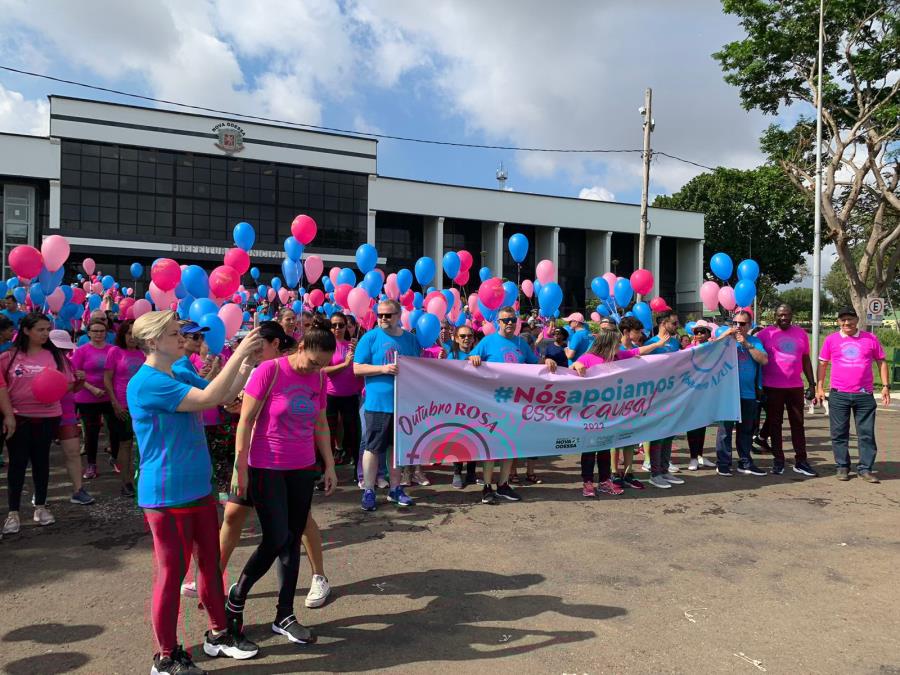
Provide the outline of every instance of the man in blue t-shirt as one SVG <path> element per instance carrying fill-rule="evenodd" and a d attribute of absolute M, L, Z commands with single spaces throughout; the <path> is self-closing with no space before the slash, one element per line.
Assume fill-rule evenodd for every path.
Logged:
<path fill-rule="evenodd" d="M 354 351 L 354 375 L 365 378 L 365 450 L 363 454 L 363 471 L 364 491 L 362 499 L 362 509 L 366 511 L 376 511 L 375 487 L 380 457 L 393 449 L 394 407 L 394 390 L 398 356 L 420 357 L 421 349 L 415 336 L 400 327 L 401 309 L 397 301 L 387 300 L 378 304 L 377 311 L 378 326 L 361 337 Z M 414 505 L 413 500 L 406 495 L 401 484 L 401 470 L 389 462 L 390 489 L 388 500 L 402 507 Z"/>
<path fill-rule="evenodd" d="M 585 320 L 583 314 L 576 312 L 563 319 L 568 323 L 569 329 L 569 334 L 568 345 L 565 352 L 570 364 L 576 360 L 590 349 L 593 342 L 593 336 L 585 326 Z"/>
<path fill-rule="evenodd" d="M 739 422 L 726 421 L 719 425 L 716 441 L 717 463 L 717 474 L 732 477 L 731 467 L 732 461 L 732 430 L 737 426 L 736 444 L 739 457 L 738 466 L 738 473 L 759 476 L 767 475 L 766 471 L 755 466 L 751 456 L 752 440 L 758 403 L 757 398 L 757 386 L 761 386 L 760 368 L 768 363 L 768 357 L 761 341 L 756 337 L 749 334 L 752 318 L 748 311 L 737 311 L 732 320 L 732 327 L 722 335 L 720 339 L 733 335 L 737 343 L 741 417 Z"/>
<path fill-rule="evenodd" d="M 16 298 L 11 294 L 5 297 L 5 307 L 0 313 L 10 319 L 17 330 L 20 321 L 26 314 L 18 309 L 18 304 Z"/>
<path fill-rule="evenodd" d="M 516 363 L 537 364 L 540 360 L 522 336 L 516 336 L 517 312 L 513 307 L 502 307 L 498 313 L 499 330 L 484 338 L 472 351 L 469 359 L 473 366 L 480 366 L 483 361 L 495 363 Z M 521 501 L 521 496 L 509 486 L 509 477 L 514 462 L 513 458 L 500 461 L 500 475 L 496 492 L 492 489 L 493 462 L 483 462 L 484 485 L 482 499 L 483 504 L 497 504 L 499 496 L 510 501 Z M 556 372 L 557 364 L 552 358 L 545 358 L 544 363 L 552 374 Z"/>

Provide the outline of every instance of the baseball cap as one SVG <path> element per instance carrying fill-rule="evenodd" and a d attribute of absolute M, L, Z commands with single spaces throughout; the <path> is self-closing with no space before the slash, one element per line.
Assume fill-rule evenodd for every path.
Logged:
<path fill-rule="evenodd" d="M 76 347 L 70 335 L 67 331 L 60 329 L 55 329 L 50 331 L 49 335 L 49 339 L 52 344 L 59 349 L 74 350 Z"/>
<path fill-rule="evenodd" d="M 697 328 L 708 330 L 706 331 L 712 332 L 712 327 L 710 323 L 705 320 L 701 319 L 696 321 L 693 327 L 693 331 L 691 332 L 696 332 Z"/>
<path fill-rule="evenodd" d="M 294 348 L 297 344 L 296 339 L 286 334 L 283 327 L 277 321 L 266 321 L 259 324 L 259 336 L 270 342 L 279 339 L 279 346 L 281 351 L 288 351 Z"/>
<path fill-rule="evenodd" d="M 180 331 L 182 335 L 187 335 L 202 332 L 207 332 L 210 328 L 200 326 L 199 324 L 193 321 L 186 321 L 182 322 Z"/>
<path fill-rule="evenodd" d="M 858 318 L 858 314 L 854 308 L 850 306 L 847 306 L 840 309 L 838 313 L 838 318 L 845 316 L 852 316 Z"/>
<path fill-rule="evenodd" d="M 585 323 L 585 319 L 582 313 L 575 312 L 564 318 L 564 322 L 570 322 L 574 321 L 580 323 Z"/>

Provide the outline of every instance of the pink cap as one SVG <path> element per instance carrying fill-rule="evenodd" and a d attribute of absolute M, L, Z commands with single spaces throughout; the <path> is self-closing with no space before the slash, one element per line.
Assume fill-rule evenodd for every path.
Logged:
<path fill-rule="evenodd" d="M 564 321 L 569 322 L 575 321 L 579 323 L 585 323 L 585 319 L 582 313 L 576 312 L 564 318 Z"/>
<path fill-rule="evenodd" d="M 70 335 L 67 331 L 59 329 L 50 330 L 49 339 L 54 346 L 60 349 L 70 350 L 74 350 L 76 347 Z"/>

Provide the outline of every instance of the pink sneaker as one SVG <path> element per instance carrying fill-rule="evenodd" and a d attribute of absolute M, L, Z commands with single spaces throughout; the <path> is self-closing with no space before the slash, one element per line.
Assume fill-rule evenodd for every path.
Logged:
<path fill-rule="evenodd" d="M 595 487 L 592 481 L 585 481 L 583 484 L 582 496 L 590 498 L 596 497 Z"/>
<path fill-rule="evenodd" d="M 608 480 L 598 483 L 597 488 L 598 491 L 605 494 L 615 495 L 619 495 L 623 494 L 624 490 L 610 480 Z"/>
<path fill-rule="evenodd" d="M 88 464 L 83 474 L 83 479 L 94 479 L 99 475 L 96 464 Z"/>

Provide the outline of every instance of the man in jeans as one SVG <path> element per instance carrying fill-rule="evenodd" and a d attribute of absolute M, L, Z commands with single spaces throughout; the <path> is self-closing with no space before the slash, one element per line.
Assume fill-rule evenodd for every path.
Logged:
<path fill-rule="evenodd" d="M 732 334 L 737 342 L 737 349 L 740 393 L 741 422 L 726 421 L 720 424 L 717 434 L 716 444 L 717 460 L 717 473 L 722 476 L 732 477 L 732 432 L 737 425 L 737 434 L 736 443 L 739 457 L 738 472 L 746 475 L 763 476 L 768 473 L 754 465 L 751 455 L 753 428 L 758 405 L 756 390 L 758 378 L 758 369 L 768 363 L 767 353 L 759 339 L 749 334 L 751 319 L 749 312 L 739 310 L 733 317 L 731 328 L 723 334 L 722 338 Z"/>
<path fill-rule="evenodd" d="M 823 383 L 830 363 L 831 371 L 829 406 L 830 429 L 836 465 L 837 480 L 849 480 L 850 459 L 849 446 L 850 414 L 854 416 L 858 439 L 859 450 L 858 477 L 871 484 L 880 482 L 872 473 L 877 450 L 874 427 L 877 406 L 873 392 L 872 362 L 878 363 L 882 382 L 881 399 L 883 406 L 890 405 L 890 395 L 888 369 L 883 348 L 876 335 L 858 329 L 858 315 L 851 306 L 840 310 L 838 317 L 840 330 L 828 336 L 823 343 L 819 356 L 817 398 L 824 399 Z"/>
<path fill-rule="evenodd" d="M 785 303 L 776 307 L 775 324 L 762 329 L 757 335 L 770 359 L 762 370 L 762 381 L 765 393 L 766 424 L 770 438 L 771 451 L 774 456 L 772 474 L 783 475 L 785 464 L 782 427 L 785 406 L 787 411 L 795 457 L 793 472 L 806 476 L 814 477 L 818 475 L 808 463 L 804 423 L 804 402 L 803 375 L 805 375 L 810 389 L 815 390 L 815 381 L 811 364 L 809 338 L 805 330 L 792 324 L 792 308 Z"/>

